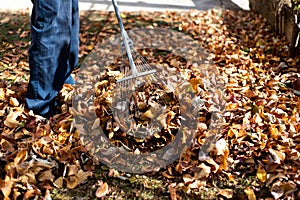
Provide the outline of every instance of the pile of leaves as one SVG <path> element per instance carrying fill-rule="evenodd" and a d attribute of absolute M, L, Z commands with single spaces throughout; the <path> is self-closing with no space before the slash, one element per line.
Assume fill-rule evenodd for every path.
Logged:
<path fill-rule="evenodd" d="M 145 12 L 124 14 L 126 29 L 145 27 L 168 27 L 184 33 L 195 39 L 208 53 L 218 68 L 224 83 L 225 107 L 223 128 L 210 148 L 210 156 L 202 158 L 201 149 L 205 143 L 209 117 L 200 115 L 198 120 L 197 137 L 191 148 L 182 153 L 179 160 L 158 172 L 141 175 L 126 174 L 106 167 L 98 163 L 80 140 L 80 132 L 73 127 L 72 102 L 73 86 L 65 85 L 58 98 L 59 104 L 59 113 L 50 120 L 46 120 L 23 108 L 29 73 L 27 58 L 27 50 L 29 46 L 29 13 L 6 13 L 1 15 L 0 36 L 1 41 L 0 56 L 0 70 L 1 74 L 0 93 L 0 199 L 30 199 L 36 197 L 51 199 L 101 198 L 114 199 L 132 199 L 136 196 L 142 199 L 216 199 L 300 199 L 299 189 L 300 185 L 299 169 L 300 161 L 300 136 L 299 61 L 300 57 L 288 58 L 289 45 L 283 36 L 276 35 L 261 16 L 250 12 L 219 10 L 204 11 L 152 13 Z M 81 16 L 81 36 L 80 59 L 82 63 L 92 50 L 107 37 L 120 31 L 114 13 L 98 12 L 88 12 Z M 191 76 L 189 81 L 196 93 L 203 89 L 202 82 Z M 183 72 L 187 69 L 180 67 Z"/>

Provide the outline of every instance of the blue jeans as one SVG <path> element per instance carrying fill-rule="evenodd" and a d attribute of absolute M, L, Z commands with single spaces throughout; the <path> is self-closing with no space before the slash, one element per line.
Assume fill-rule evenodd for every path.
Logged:
<path fill-rule="evenodd" d="M 30 80 L 28 86 L 26 97 L 26 106 L 37 114 L 48 117 L 54 109 L 56 96 L 62 88 L 64 83 L 69 77 L 72 71 L 78 63 L 79 39 L 79 17 L 78 0 L 32 0 L 33 6 L 31 18 L 31 45 L 28 52 L 29 54 Z"/>

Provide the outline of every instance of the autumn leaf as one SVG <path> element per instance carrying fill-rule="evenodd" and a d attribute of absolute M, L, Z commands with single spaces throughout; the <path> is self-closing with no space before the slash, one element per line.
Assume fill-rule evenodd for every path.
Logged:
<path fill-rule="evenodd" d="M 13 180 L 12 180 L 7 176 L 6 175 L 5 180 L 0 180 L 0 188 L 4 196 L 4 200 L 8 200 L 10 199 L 9 196 L 11 192 L 13 184 L 14 184 Z"/>
<path fill-rule="evenodd" d="M 254 199 L 264 198 L 287 199 L 299 199 L 299 138 L 300 127 L 299 122 L 299 54 L 292 58 L 288 57 L 289 43 L 284 38 L 272 31 L 266 20 L 256 13 L 223 9 L 210 9 L 206 11 L 194 10 L 190 12 L 152 12 L 126 13 L 122 16 L 128 31 L 148 27 L 152 30 L 145 34 L 135 33 L 132 39 L 140 54 L 148 58 L 158 69 L 163 68 L 169 72 L 162 75 L 168 80 L 165 86 L 174 88 L 176 94 L 186 100 L 179 105 L 175 98 L 170 95 L 160 95 L 164 88 L 153 88 L 146 93 L 140 89 L 137 105 L 142 114 L 134 116 L 142 122 L 154 121 L 164 128 L 164 135 L 157 131 L 153 135 L 153 141 L 131 137 L 121 130 L 128 128 L 129 115 L 118 115 L 114 117 L 110 115 L 116 81 L 124 76 L 120 69 L 121 55 L 115 56 L 118 47 L 114 49 L 110 43 L 97 48 L 107 38 L 118 33 L 117 22 L 114 13 L 100 12 L 86 13 L 81 16 L 80 45 L 80 68 L 74 71 L 77 83 L 82 83 L 82 87 L 64 85 L 57 98 L 58 106 L 57 114 L 49 120 L 44 119 L 25 109 L 26 90 L 29 79 L 28 49 L 30 44 L 30 26 L 27 13 L 12 14 L 8 12 L 2 12 L 0 33 L 0 149 L 0 198 L 8 199 L 33 198 L 55 198 L 56 193 L 66 193 L 72 199 L 77 192 L 88 198 L 132 198 L 135 194 L 139 199 L 148 194 L 153 198 L 161 198 L 165 194 L 172 199 L 193 198 L 209 199 L 213 198 Z M 133 175 L 119 171 L 115 173 L 106 167 L 96 171 L 100 164 L 99 159 L 91 155 L 99 150 L 91 142 L 103 144 L 94 132 L 100 129 L 106 131 L 108 139 L 128 150 L 139 154 L 152 152 L 155 147 L 161 148 L 176 137 L 175 127 L 191 117 L 183 114 L 191 110 L 197 119 L 197 131 L 191 145 L 175 163 L 157 172 L 143 175 L 147 178 L 163 178 L 164 187 L 157 186 L 156 191 L 150 191 L 143 182 L 131 182 Z M 166 51 L 139 48 L 145 44 L 150 45 L 154 40 L 156 44 L 167 39 L 151 33 L 155 28 L 170 29 L 179 31 L 193 40 L 193 46 L 206 53 L 195 52 L 185 40 L 172 35 L 167 44 L 187 52 L 175 54 L 170 48 Z M 87 96 L 75 107 L 69 107 L 73 105 L 72 98 L 80 91 L 86 92 Z M 213 135 L 215 140 L 210 143 L 211 151 L 203 153 L 204 145 L 208 135 Z M 175 106 L 165 112 L 161 112 L 161 99 Z M 74 116 L 81 116 L 85 119 L 86 124 L 73 124 Z M 188 83 L 179 90 L 173 82 L 184 79 Z M 108 181 L 104 183 L 100 181 L 95 185 L 85 184 L 95 180 L 88 178 L 96 173 L 94 178 Z M 224 111 L 220 116 L 223 122 L 215 124 L 214 114 Z M 148 104 L 150 95 L 154 95 L 157 102 Z M 90 105 L 87 99 L 96 99 Z M 261 197 L 266 190 L 269 195 Z M 91 140 L 85 142 L 84 135 Z M 114 161 L 105 158 L 109 164 Z M 110 57 L 113 62 L 106 64 Z M 57 187 L 54 191 L 50 190 L 53 186 Z M 245 192 L 240 196 L 240 189 Z M 92 117 L 95 113 L 99 118 Z M 225 98 L 222 103 L 222 94 Z M 85 131 L 89 128 L 93 131 Z"/>
<path fill-rule="evenodd" d="M 20 164 L 25 161 L 28 157 L 28 150 L 26 149 L 27 150 L 23 150 L 19 151 L 14 160 L 14 163 L 16 166 Z"/>
<path fill-rule="evenodd" d="M 109 191 L 108 186 L 108 185 L 106 182 L 104 183 L 99 186 L 98 187 L 95 193 L 95 195 L 97 198 L 101 198 L 107 195 Z"/>
<path fill-rule="evenodd" d="M 73 176 L 69 176 L 66 180 L 66 182 L 67 184 L 66 183 L 67 188 L 72 189 L 73 189 L 78 186 L 78 176 L 76 175 L 71 175 Z"/>
<path fill-rule="evenodd" d="M 16 119 L 23 113 L 19 111 L 15 111 L 11 110 L 9 114 L 7 116 L 4 122 L 4 125 L 10 128 L 15 128 L 21 123 Z"/>
<path fill-rule="evenodd" d="M 199 179 L 204 177 L 208 177 L 211 171 L 211 168 L 203 163 L 202 162 L 199 166 L 199 167 L 201 171 L 197 173 L 195 173 L 195 178 Z"/>
<path fill-rule="evenodd" d="M 48 170 L 43 172 L 38 176 L 38 180 L 42 182 L 46 182 L 44 181 L 48 180 L 52 182 L 54 181 L 55 176 L 53 175 L 51 170 Z"/>
<path fill-rule="evenodd" d="M 269 149 L 270 154 L 271 154 L 274 161 L 274 163 L 281 164 L 281 161 L 282 163 L 285 159 L 285 153 L 277 150 L 271 149 Z"/>
<path fill-rule="evenodd" d="M 244 191 L 246 194 L 248 198 L 248 200 L 256 200 L 256 196 L 253 189 L 249 187 L 248 186 L 245 190 L 244 188 Z"/>
<path fill-rule="evenodd" d="M 259 164 L 258 167 L 256 175 L 259 180 L 259 181 L 264 182 L 266 182 L 267 178 L 267 173 L 261 164 Z"/>
<path fill-rule="evenodd" d="M 57 178 L 54 182 L 53 182 L 56 187 L 61 188 L 63 187 L 64 182 L 64 178 L 62 177 Z"/>
<path fill-rule="evenodd" d="M 231 189 L 219 189 L 218 194 L 219 194 L 229 199 L 231 199 L 233 196 L 234 191 Z"/>
<path fill-rule="evenodd" d="M 168 187 L 169 192 L 170 194 L 171 200 L 177 200 L 176 187 L 175 189 L 176 184 L 174 182 L 172 185 L 171 183 Z"/>

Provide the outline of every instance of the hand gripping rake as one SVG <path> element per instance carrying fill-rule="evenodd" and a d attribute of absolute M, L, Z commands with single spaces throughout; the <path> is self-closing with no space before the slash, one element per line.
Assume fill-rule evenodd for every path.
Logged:
<path fill-rule="evenodd" d="M 123 43 L 123 44 L 125 48 L 129 63 L 131 72 L 131 76 L 130 74 L 129 76 L 127 72 L 125 72 L 125 77 L 121 79 L 118 80 L 117 83 L 130 80 L 139 77 L 155 73 L 157 71 L 151 67 L 145 60 L 142 56 L 136 54 L 133 50 L 133 43 L 131 39 L 129 38 L 127 33 L 125 30 L 119 10 L 118 5 L 116 0 L 112 0 L 113 5 L 115 10 L 116 17 L 117 17 L 121 32 Z M 135 63 L 133 57 L 135 57 Z"/>

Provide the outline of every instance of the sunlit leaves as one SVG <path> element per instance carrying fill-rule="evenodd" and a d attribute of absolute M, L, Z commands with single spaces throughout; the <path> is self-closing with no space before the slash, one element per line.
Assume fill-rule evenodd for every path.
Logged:
<path fill-rule="evenodd" d="M 166 178 L 171 199 L 178 199 L 182 193 L 195 194 L 194 199 L 206 199 L 209 189 L 215 190 L 213 200 L 217 196 L 236 199 L 255 199 L 299 197 L 295 191 L 299 188 L 300 127 L 299 114 L 300 107 L 299 94 L 299 57 L 287 58 L 288 44 L 285 39 L 273 33 L 263 18 L 250 12 L 244 12 L 220 10 L 204 11 L 152 13 L 144 12 L 124 15 L 128 21 L 127 28 L 146 26 L 151 27 L 161 26 L 182 31 L 197 40 L 207 51 L 218 66 L 226 86 L 225 95 L 224 116 L 226 125 L 219 137 L 214 139 L 208 147 L 210 154 L 200 154 L 208 134 L 216 134 L 208 132 L 209 124 L 207 113 L 218 109 L 210 105 L 211 97 L 205 96 L 207 87 L 197 72 L 198 66 L 181 65 L 170 55 L 166 66 L 176 70 L 180 70 L 191 86 L 186 89 L 206 97 L 205 101 L 194 101 L 203 107 L 204 112 L 199 115 L 197 128 L 198 133 L 191 148 L 186 150 L 175 164 L 168 167 L 161 175 Z M 79 140 L 79 132 L 73 132 L 71 112 L 85 113 L 96 109 L 112 101 L 111 93 L 101 94 L 112 82 L 112 77 L 120 77 L 120 72 L 115 69 L 107 71 L 108 78 L 97 82 L 93 88 L 83 87 L 82 90 L 95 90 L 95 96 L 102 96 L 94 107 L 89 107 L 83 100 L 78 110 L 69 108 L 73 88 L 66 85 L 59 95 L 60 106 L 59 114 L 53 117 L 53 122 L 46 121 L 24 109 L 24 101 L 29 73 L 28 69 L 27 52 L 29 45 L 29 32 L 28 13 L 23 20 L 19 15 L 11 16 L 3 13 L 1 28 L 0 71 L 0 155 L 1 161 L 0 198 L 7 199 L 49 197 L 50 187 L 67 188 L 76 188 L 87 181 L 92 174 L 96 160 L 91 160 L 86 149 Z M 86 15 L 82 17 L 80 55 L 81 61 L 105 38 L 118 32 L 117 21 L 112 13 L 101 12 L 96 15 Z M 174 110 L 161 115 L 155 108 L 146 110 L 144 102 L 137 104 L 141 110 L 145 110 L 143 119 L 159 119 L 162 126 L 175 126 Z M 113 193 L 110 183 L 101 181 L 95 184 L 94 196 L 102 198 Z M 110 130 L 110 137 L 117 141 L 115 132 L 121 128 L 112 123 L 110 119 L 102 116 L 101 121 Z M 100 120 L 90 121 L 90 127 L 94 130 L 100 127 Z M 87 71 L 86 75 L 92 77 L 99 72 Z M 270 193 L 264 196 L 259 193 L 265 188 Z M 141 153 L 141 149 L 135 148 L 135 153 Z M 241 192 L 245 195 L 240 198 L 237 194 Z M 156 138 L 163 138 L 158 133 Z M 196 56 L 192 51 L 190 56 Z M 115 179 L 118 175 L 109 177 Z M 158 107 L 153 102 L 153 107 Z"/>

